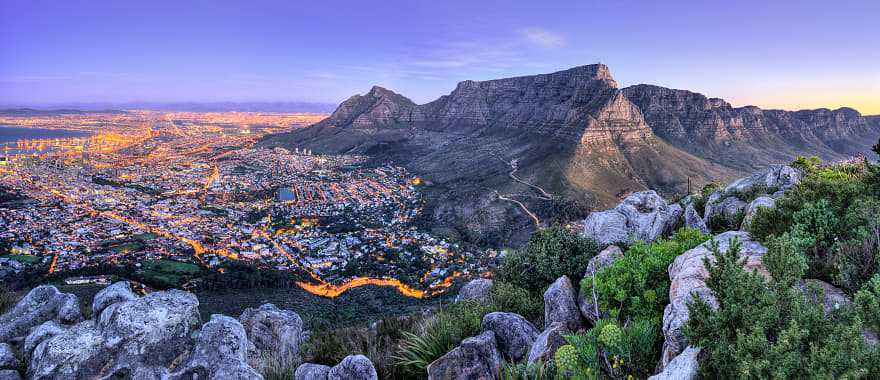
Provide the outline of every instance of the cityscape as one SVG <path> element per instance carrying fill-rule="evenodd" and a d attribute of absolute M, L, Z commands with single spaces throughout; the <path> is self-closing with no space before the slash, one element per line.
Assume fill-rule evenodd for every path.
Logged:
<path fill-rule="evenodd" d="M 363 155 L 317 155 L 306 149 L 262 148 L 256 144 L 264 135 L 297 129 L 324 118 L 321 114 L 202 113 L 130 111 L 119 113 L 93 113 L 82 115 L 2 116 L 0 123 L 24 128 L 57 129 L 83 132 L 86 136 L 19 140 L 5 143 L 0 161 L 0 181 L 6 200 L 0 207 L 0 238 L 10 253 L 0 256 L 0 274 L 19 272 L 30 266 L 45 267 L 49 274 L 72 272 L 101 264 L 130 265 L 145 273 L 158 272 L 158 282 L 168 287 L 197 287 L 190 277 L 161 274 L 161 268 L 197 268 L 222 273 L 225 265 L 234 261 L 265 269 L 289 272 L 301 288 L 318 296 L 336 297 L 351 289 L 366 285 L 393 286 L 407 297 L 424 298 L 440 294 L 458 279 L 488 275 L 490 262 L 498 252 L 469 248 L 440 239 L 417 227 L 415 220 L 422 210 L 421 179 L 399 166 L 370 164 Z"/>

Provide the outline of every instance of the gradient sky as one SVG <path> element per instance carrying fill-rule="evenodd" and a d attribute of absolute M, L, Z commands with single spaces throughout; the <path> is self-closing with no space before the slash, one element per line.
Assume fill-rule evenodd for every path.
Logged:
<path fill-rule="evenodd" d="M 788 109 L 851 106 L 867 114 L 880 114 L 880 1 L 713 1 L 634 0 L 512 1 L 393 0 L 371 1 L 192 1 L 178 0 L 124 1 L 114 0 L 86 1 L 0 0 L 0 105 L 39 106 L 73 102 L 192 101 L 304 101 L 336 103 L 377 83 L 423 103 L 450 92 L 458 81 L 543 73 L 596 62 L 606 63 L 621 86 L 644 83 L 687 89 L 726 99 L 734 104 Z"/>

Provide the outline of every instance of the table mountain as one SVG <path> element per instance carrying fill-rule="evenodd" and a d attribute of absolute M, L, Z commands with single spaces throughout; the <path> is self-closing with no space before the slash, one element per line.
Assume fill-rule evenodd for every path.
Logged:
<path fill-rule="evenodd" d="M 398 93 L 376 86 L 364 95 L 356 95 L 344 101 L 330 117 L 308 128 L 266 137 L 260 145 L 310 149 L 317 154 L 366 154 L 376 163 L 394 162 L 426 180 L 426 221 L 439 231 L 459 235 L 467 240 L 486 245 L 518 245 L 536 225 L 584 217 L 590 209 L 611 205 L 628 193 L 652 188 L 668 193 L 687 191 L 688 179 L 694 187 L 714 180 L 729 179 L 766 163 L 791 160 L 796 154 L 815 153 L 828 158 L 840 158 L 862 147 L 844 144 L 858 136 L 880 134 L 853 110 L 795 112 L 763 111 L 753 107 L 732 108 L 722 101 L 697 94 L 651 86 L 635 86 L 620 90 L 605 65 L 595 64 L 547 74 L 483 81 L 463 81 L 450 94 L 420 106 Z M 751 112 L 761 115 L 762 124 L 741 121 Z M 760 160 L 750 164 L 750 156 L 759 153 Z"/>

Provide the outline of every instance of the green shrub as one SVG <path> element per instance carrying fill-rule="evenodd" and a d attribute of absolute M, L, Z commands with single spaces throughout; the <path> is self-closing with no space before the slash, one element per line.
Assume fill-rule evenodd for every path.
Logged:
<path fill-rule="evenodd" d="M 731 216 L 724 215 L 723 213 L 718 213 L 711 216 L 707 222 L 707 227 L 714 233 L 719 233 L 727 231 L 738 230 L 740 227 L 744 218 L 744 213 L 742 210 Z"/>
<path fill-rule="evenodd" d="M 655 322 L 641 319 L 633 320 L 623 326 L 613 319 L 603 319 L 598 321 L 594 327 L 584 332 L 566 336 L 568 348 L 557 350 L 556 363 L 558 373 L 569 378 L 593 379 L 607 377 L 615 379 L 634 378 L 645 378 L 654 373 L 662 341 L 658 326 Z"/>
<path fill-rule="evenodd" d="M 502 380 L 552 380 L 554 376 L 553 362 L 545 363 L 538 361 L 530 365 L 526 363 L 514 363 L 504 362 L 501 369 L 500 378 Z"/>
<path fill-rule="evenodd" d="M 542 326 L 544 309 L 543 300 L 543 295 L 537 292 L 531 292 L 512 284 L 497 280 L 494 281 L 490 292 L 488 305 L 491 311 L 500 311 L 516 313 L 522 316 L 537 326 Z"/>
<path fill-rule="evenodd" d="M 705 242 L 710 237 L 694 229 L 679 229 L 670 239 L 661 239 L 653 243 L 636 242 L 612 265 L 597 272 L 595 276 L 595 290 L 600 309 L 607 311 L 615 318 L 639 318 L 657 321 L 662 317 L 663 308 L 668 304 L 669 279 L 667 269 L 674 259 L 685 251 Z M 586 278 L 581 281 L 581 292 L 592 295 L 594 281 L 590 278 Z"/>
<path fill-rule="evenodd" d="M 865 285 L 862 289 L 857 292 L 854 298 L 854 302 L 859 316 L 864 322 L 866 326 L 872 329 L 876 332 L 880 332 L 880 274 L 873 276 Z"/>
<path fill-rule="evenodd" d="M 808 174 L 816 172 L 820 168 L 822 164 L 822 160 L 816 156 L 812 156 L 808 158 L 804 156 L 798 156 L 795 160 L 788 165 L 801 170 Z"/>
<path fill-rule="evenodd" d="M 573 281 L 579 281 L 588 262 L 599 251 L 596 242 L 569 231 L 561 227 L 553 227 L 533 233 L 525 248 L 510 253 L 501 264 L 497 272 L 498 279 L 515 285 L 530 291 L 541 291 L 562 275 L 567 275 Z"/>
<path fill-rule="evenodd" d="M 293 378 L 297 367 L 300 363 L 300 360 L 289 358 L 283 356 L 267 354 L 257 359 L 257 363 L 251 363 L 251 365 L 256 371 L 262 375 L 265 380 L 288 380 Z"/>
<path fill-rule="evenodd" d="M 728 251 L 720 252 L 714 242 L 712 249 L 716 261 L 704 260 L 709 276 L 706 283 L 716 296 L 718 308 L 714 309 L 701 299 L 689 305 L 690 318 L 684 330 L 691 344 L 702 347 L 708 355 L 700 368 L 701 376 L 708 378 L 860 378 L 877 376 L 877 352 L 866 344 L 861 334 L 861 321 L 845 309 L 827 317 L 820 303 L 809 302 L 808 299 L 821 299 L 821 295 L 806 297 L 800 289 L 789 281 L 765 280 L 760 274 L 744 269 L 745 259 L 739 257 L 740 244 L 733 240 Z M 797 271 L 781 271 L 776 262 L 773 277 L 789 278 L 797 275 Z"/>
<path fill-rule="evenodd" d="M 394 357 L 397 366 L 407 373 L 414 374 L 423 374 L 428 365 L 454 348 L 465 338 L 478 335 L 480 331 L 480 326 L 483 316 L 490 311 L 490 307 L 475 301 L 464 301 L 451 304 L 437 313 L 434 317 L 429 319 L 419 328 L 402 332 L 403 338 Z"/>
<path fill-rule="evenodd" d="M 701 213 L 705 210 L 706 203 L 708 202 L 708 198 L 716 191 L 721 190 L 721 185 L 714 183 L 710 183 L 703 187 L 698 195 L 695 196 L 693 205 L 698 212 Z"/>

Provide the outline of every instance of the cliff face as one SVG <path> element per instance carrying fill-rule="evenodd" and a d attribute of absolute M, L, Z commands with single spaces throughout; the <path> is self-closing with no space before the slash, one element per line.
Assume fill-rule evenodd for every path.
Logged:
<path fill-rule="evenodd" d="M 805 110 L 797 111 L 765 110 L 752 106 L 734 108 L 723 100 L 688 91 L 671 89 L 649 85 L 637 85 L 622 89 L 623 93 L 642 110 L 649 124 L 657 135 L 692 154 L 739 169 L 748 170 L 776 162 L 787 161 L 798 155 L 817 155 L 827 160 L 838 160 L 868 150 L 880 133 L 866 118 L 851 108 Z"/>
<path fill-rule="evenodd" d="M 266 138 L 261 145 L 308 148 L 317 153 L 346 153 L 367 154 L 377 162 L 395 162 L 426 179 L 427 214 L 432 224 L 472 241 L 493 245 L 514 245 L 524 240 L 536 224 L 511 198 L 532 211 L 543 224 L 583 217 L 590 209 L 611 205 L 627 193 L 652 188 L 669 193 L 685 191 L 689 182 L 694 188 L 713 180 L 726 180 L 766 164 L 790 161 L 797 154 L 815 154 L 834 160 L 861 150 L 880 133 L 855 111 L 849 109 L 788 112 L 747 107 L 735 108 L 721 100 L 686 91 L 641 85 L 619 90 L 607 67 L 601 64 L 577 67 L 554 73 L 494 80 L 460 82 L 453 92 L 421 106 L 387 89 L 373 87 L 367 94 L 350 97 L 328 118 L 308 128 Z M 549 200 L 529 185 L 538 186 L 553 196 Z"/>

